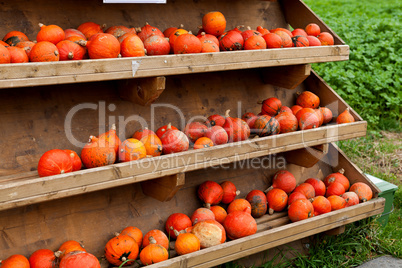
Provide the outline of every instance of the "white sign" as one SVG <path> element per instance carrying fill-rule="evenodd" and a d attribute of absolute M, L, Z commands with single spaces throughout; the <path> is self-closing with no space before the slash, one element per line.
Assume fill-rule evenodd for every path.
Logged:
<path fill-rule="evenodd" d="M 103 0 L 103 3 L 137 3 L 141 4 L 148 3 L 162 4 L 166 4 L 166 0 Z"/>

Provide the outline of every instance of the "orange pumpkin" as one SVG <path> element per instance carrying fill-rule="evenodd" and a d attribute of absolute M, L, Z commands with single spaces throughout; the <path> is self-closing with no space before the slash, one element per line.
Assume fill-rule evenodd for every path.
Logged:
<path fill-rule="evenodd" d="M 93 35 L 89 41 L 81 41 L 79 44 L 86 47 L 88 51 L 89 58 L 94 59 L 113 58 L 117 58 L 120 53 L 120 43 L 113 35 L 105 33 L 98 33 Z"/>
<path fill-rule="evenodd" d="M 216 222 L 217 221 L 222 224 L 227 215 L 227 214 L 226 210 L 222 207 L 217 205 L 213 206 L 212 205 L 210 209 L 214 214 Z"/>
<path fill-rule="evenodd" d="M 29 59 L 29 57 L 32 47 L 37 43 L 30 41 L 23 41 L 21 42 L 20 42 L 16 45 L 14 46 L 21 48 L 23 48 Z"/>
<path fill-rule="evenodd" d="M 320 28 L 317 24 L 313 23 L 308 24 L 305 28 L 305 30 L 308 35 L 315 36 L 315 37 L 319 35 L 321 32 Z"/>
<path fill-rule="evenodd" d="M 86 252 L 80 251 L 75 251 L 69 253 L 60 261 L 59 268 L 101 268 L 100 263 L 96 257 L 92 254 Z M 35 267 L 30 267 L 33 268 Z"/>
<path fill-rule="evenodd" d="M 319 119 L 319 125 L 317 126 L 321 126 L 323 124 L 324 118 L 323 112 L 322 112 L 320 108 L 316 108 L 318 109 L 314 109 L 314 110 L 316 114 Z"/>
<path fill-rule="evenodd" d="M 217 126 L 221 126 L 222 128 L 225 122 L 225 117 L 222 116 L 218 114 L 213 114 L 215 115 L 212 115 L 207 118 L 206 125 L 210 127 Z"/>
<path fill-rule="evenodd" d="M 141 40 L 143 42 L 148 38 L 151 36 L 158 35 L 162 37 L 164 37 L 164 35 L 162 31 L 161 31 L 156 27 L 152 26 L 147 23 L 144 26 L 139 29 L 138 30 L 137 34 L 138 36 Z"/>
<path fill-rule="evenodd" d="M 320 119 L 316 113 L 314 109 L 310 108 L 302 108 L 301 110 L 297 112 L 296 117 L 297 118 L 299 123 L 299 127 L 301 130 L 305 130 L 319 127 L 320 121 Z"/>
<path fill-rule="evenodd" d="M 137 35 L 133 34 L 128 34 L 124 36 L 126 37 L 121 43 L 121 55 L 124 57 L 138 57 L 145 56 L 145 48 L 143 43 L 139 37 Z"/>
<path fill-rule="evenodd" d="M 242 36 L 239 32 L 232 30 L 222 34 L 219 38 L 219 47 L 221 51 L 230 51 L 243 50 L 244 40 Z"/>
<path fill-rule="evenodd" d="M 258 218 L 264 216 L 267 211 L 267 199 L 265 193 L 260 190 L 252 190 L 247 194 L 246 199 L 250 204 L 251 206 L 251 214 L 254 218 Z"/>
<path fill-rule="evenodd" d="M 42 41 L 37 43 L 32 47 L 29 57 L 29 58 L 31 62 L 44 62 L 59 61 L 59 52 L 57 48 L 53 43 L 46 41 Z"/>
<path fill-rule="evenodd" d="M 41 28 L 37 35 L 36 40 L 39 42 L 44 41 L 48 41 L 56 45 L 56 44 L 65 39 L 65 34 L 64 30 L 60 27 L 56 25 L 49 25 L 47 26 L 41 23 L 39 23 L 39 27 Z"/>
<path fill-rule="evenodd" d="M 282 105 L 281 101 L 277 98 L 273 97 L 266 99 L 262 102 L 261 113 L 265 115 L 274 116 L 276 116 L 279 112 L 282 106 Z"/>
<path fill-rule="evenodd" d="M 65 35 L 65 39 L 69 39 L 68 38 L 73 36 L 80 37 L 80 39 L 86 40 L 86 38 L 84 34 L 80 31 L 76 29 L 68 28 L 70 29 L 65 29 L 64 31 Z"/>
<path fill-rule="evenodd" d="M 1 261 L 1 268 L 30 268 L 30 264 L 28 260 L 25 256 L 17 254 L 9 256 L 6 260 Z"/>
<path fill-rule="evenodd" d="M 0 64 L 9 63 L 11 62 L 11 58 L 9 50 L 4 46 L 2 45 L 0 45 Z"/>
<path fill-rule="evenodd" d="M 240 190 L 239 192 L 233 182 L 229 181 L 225 181 L 219 184 L 222 188 L 223 192 L 223 196 L 221 200 L 222 203 L 227 204 L 231 203 L 235 198 L 236 196 L 240 194 Z"/>
<path fill-rule="evenodd" d="M 307 38 L 307 36 L 299 35 L 292 37 L 293 47 L 307 47 L 309 46 L 309 42 Z"/>
<path fill-rule="evenodd" d="M 205 41 L 201 41 L 202 46 L 201 49 L 201 53 L 206 53 L 219 52 L 219 45 L 216 45 L 213 41 L 207 40 L 203 40 Z"/>
<path fill-rule="evenodd" d="M 141 247 L 143 238 L 143 234 L 141 230 L 138 228 L 133 226 L 129 226 L 125 228 L 117 235 L 127 235 L 133 238 L 137 243 L 139 248 Z"/>
<path fill-rule="evenodd" d="M 76 60 L 81 60 L 85 57 L 86 53 L 86 49 L 80 45 L 72 41 L 68 40 L 64 40 L 60 42 L 58 42 L 56 46 L 59 52 L 59 61 Z"/>
<path fill-rule="evenodd" d="M 308 183 L 312 185 L 315 191 L 315 196 L 324 196 L 326 192 L 326 186 L 324 182 L 322 180 L 314 178 L 310 178 L 306 180 L 305 183 Z"/>
<path fill-rule="evenodd" d="M 143 42 L 146 50 L 146 54 L 149 56 L 156 55 L 165 55 L 169 54 L 171 48 L 170 47 L 169 41 L 164 37 L 158 35 L 154 35 L 149 37 Z"/>
<path fill-rule="evenodd" d="M 185 126 L 184 133 L 186 134 L 190 141 L 194 143 L 195 141 L 204 136 L 207 130 L 207 126 L 202 123 L 198 122 L 191 122 Z"/>
<path fill-rule="evenodd" d="M 206 220 L 196 223 L 191 230 L 191 234 L 192 233 L 197 236 L 197 237 L 200 241 L 200 244 L 201 248 L 206 248 L 224 243 L 226 240 L 226 232 L 224 228 L 220 223 L 215 220 Z"/>
<path fill-rule="evenodd" d="M 285 48 L 290 47 L 293 45 L 291 37 L 288 33 L 283 30 L 278 30 L 273 32 L 273 30 L 270 30 L 270 32 L 277 35 L 281 38 L 282 42 L 281 47 Z"/>
<path fill-rule="evenodd" d="M 49 176 L 67 173 L 73 171 L 73 162 L 69 154 L 62 150 L 57 149 L 53 149 L 44 153 L 39 160 L 38 165 L 38 173 L 40 177 Z"/>
<path fill-rule="evenodd" d="M 341 209 L 346 207 L 346 200 L 343 198 L 337 195 L 333 195 L 326 198 L 328 199 L 328 200 L 331 204 L 331 210 L 333 211 Z"/>
<path fill-rule="evenodd" d="M 284 190 L 277 188 L 275 188 L 271 190 L 266 194 L 269 210 L 269 214 L 271 215 L 275 212 L 279 212 L 283 210 L 287 205 L 288 201 L 288 196 Z"/>
<path fill-rule="evenodd" d="M 346 192 L 340 196 L 345 199 L 346 203 L 346 206 L 344 207 L 347 207 L 359 204 L 359 196 L 354 192 Z"/>
<path fill-rule="evenodd" d="M 254 131 L 257 135 L 261 137 L 265 136 L 274 135 L 280 133 L 280 125 L 276 118 L 265 114 L 258 116 L 254 123 Z"/>
<path fill-rule="evenodd" d="M 140 140 L 144 137 L 148 135 L 156 135 L 156 133 L 151 130 L 150 130 L 146 127 L 143 129 L 142 129 L 135 131 L 132 137 L 133 138 L 138 139 L 136 140 Z"/>
<path fill-rule="evenodd" d="M 314 109 L 319 107 L 320 101 L 319 97 L 315 94 L 309 91 L 303 91 L 303 92 L 299 94 L 296 100 L 296 104 L 299 105 L 304 108 L 312 108 Z"/>
<path fill-rule="evenodd" d="M 88 40 L 94 35 L 99 33 L 103 33 L 103 31 L 102 26 L 96 23 L 92 22 L 84 22 L 86 23 L 82 23 L 77 29 L 79 31 L 83 33 Z"/>
<path fill-rule="evenodd" d="M 207 138 L 211 139 L 214 145 L 226 144 L 227 143 L 229 138 L 227 133 L 223 127 L 219 126 L 216 125 L 208 129 L 205 135 Z"/>
<path fill-rule="evenodd" d="M 209 12 L 203 16 L 202 21 L 202 27 L 205 32 L 212 35 L 217 36 L 218 36 L 224 33 L 226 28 L 226 20 L 223 14 L 222 13 L 218 11 L 213 11 L 215 12 Z"/>
<path fill-rule="evenodd" d="M 10 32 L 9 32 L 4 36 L 2 41 L 3 41 L 9 45 L 11 46 L 15 46 L 16 45 L 20 42 L 25 41 L 29 41 L 28 37 L 23 33 L 19 31 L 12 31 Z"/>
<path fill-rule="evenodd" d="M 110 129 L 110 130 L 100 135 L 99 134 L 100 145 L 103 146 L 107 146 L 115 149 L 116 154 L 118 153 L 120 145 L 121 145 L 121 141 L 117 135 L 116 132 L 116 125 L 114 124 L 113 123 Z"/>
<path fill-rule="evenodd" d="M 343 175 L 344 173 L 344 169 L 340 169 L 338 172 L 332 173 L 325 177 L 323 181 L 326 187 L 329 187 L 332 183 L 336 182 L 340 183 L 344 186 L 344 190 L 347 191 L 350 187 L 350 183 L 347 177 Z"/>
<path fill-rule="evenodd" d="M 207 219 L 211 219 L 215 220 L 215 216 L 213 212 L 210 209 L 206 208 L 199 208 L 195 210 L 190 218 L 193 226 L 196 223 Z"/>
<path fill-rule="evenodd" d="M 174 42 L 173 49 L 174 54 L 183 54 L 196 53 L 200 53 L 202 48 L 202 46 L 201 42 L 195 35 L 188 33 L 184 34 L 182 34 L 178 36 Z"/>
<path fill-rule="evenodd" d="M 219 41 L 217 37 L 213 35 L 205 33 L 206 32 L 201 32 L 197 37 L 199 38 L 202 43 L 206 41 L 209 41 L 216 44 L 218 47 L 219 45 Z"/>
<path fill-rule="evenodd" d="M 156 244 L 160 244 L 162 246 L 167 249 L 169 249 L 169 240 L 165 233 L 160 230 L 156 229 L 153 229 L 144 235 L 142 242 L 142 247 L 144 248 L 150 244 L 151 244 L 151 239 L 152 241 L 154 240 Z"/>
<path fill-rule="evenodd" d="M 349 108 L 348 107 L 345 111 L 338 115 L 337 119 L 336 120 L 337 124 L 350 123 L 356 122 L 355 121 L 354 117 L 350 114 Z"/>
<path fill-rule="evenodd" d="M 73 240 L 67 240 L 69 241 L 65 241 L 59 248 L 58 251 L 60 254 L 59 258 L 62 259 L 69 253 L 72 252 L 77 251 L 86 252 L 86 251 L 82 245 L 78 242 Z"/>
<path fill-rule="evenodd" d="M 332 111 L 329 108 L 323 107 L 318 108 L 321 109 L 322 112 L 324 117 L 323 124 L 325 124 L 331 122 L 333 117 Z"/>
<path fill-rule="evenodd" d="M 356 182 L 358 183 L 354 183 L 350 188 L 349 191 L 354 192 L 358 195 L 360 202 L 364 202 L 368 201 L 372 199 L 373 195 L 372 189 L 365 183 L 361 182 Z"/>
<path fill-rule="evenodd" d="M 274 175 L 272 181 L 272 186 L 268 188 L 265 192 L 267 192 L 272 189 L 274 188 L 278 188 L 283 190 L 284 191 L 288 194 L 290 194 L 296 187 L 296 180 L 294 176 L 291 172 L 284 170 L 278 170 Z"/>
<path fill-rule="evenodd" d="M 38 250 L 37 250 L 31 254 L 28 260 L 31 268 L 55 268 L 58 262 L 59 258 L 58 259 L 59 253 L 56 253 L 49 249 L 40 249 Z"/>
<path fill-rule="evenodd" d="M 191 226 L 192 226 L 192 222 L 190 218 L 186 215 L 182 213 L 172 213 L 168 218 L 165 224 L 165 229 L 172 239 L 176 239 L 177 237 L 174 231 L 175 230 L 178 232 L 182 231 Z"/>
<path fill-rule="evenodd" d="M 330 33 L 326 32 L 321 32 L 317 37 L 320 41 L 322 46 L 330 45 L 334 45 L 334 39 L 332 35 Z"/>
<path fill-rule="evenodd" d="M 312 204 L 314 208 L 314 215 L 316 216 L 330 212 L 331 212 L 332 208 L 331 209 L 331 204 L 329 200 L 323 196 L 318 196 L 314 198 L 313 199 Z"/>
<path fill-rule="evenodd" d="M 222 200 L 224 193 L 222 186 L 217 183 L 213 181 L 204 181 L 198 188 L 197 192 L 199 199 L 205 203 L 205 207 L 210 208 L 211 205 L 215 205 L 220 203 Z"/>
<path fill-rule="evenodd" d="M 144 265 L 149 265 L 161 262 L 168 259 L 169 254 L 168 253 L 166 249 L 162 246 L 158 244 L 150 244 L 147 246 L 141 251 L 140 256 L 141 263 Z"/>
<path fill-rule="evenodd" d="M 80 158 L 76 152 L 71 150 L 65 149 L 64 151 L 69 154 L 70 157 L 72 161 L 72 171 L 77 171 L 81 169 L 82 167 L 82 162 Z"/>
<path fill-rule="evenodd" d="M 293 222 L 295 222 L 313 217 L 314 215 L 314 208 L 311 202 L 307 199 L 299 199 L 297 200 L 296 200 L 289 206 L 288 211 L 288 215 L 289 219 Z"/>
<path fill-rule="evenodd" d="M 167 131 L 167 130 L 171 129 L 174 130 L 178 130 L 175 126 L 171 125 L 171 123 L 167 124 L 169 125 L 165 125 L 157 129 L 155 133 L 156 133 L 156 134 L 160 139 Z"/>
<path fill-rule="evenodd" d="M 223 127 L 227 133 L 228 134 L 229 142 L 233 142 L 246 140 L 249 138 L 250 134 L 250 129 L 247 123 L 241 119 L 240 118 L 236 118 L 230 117 L 229 112 L 230 114 L 230 110 L 227 110 L 225 114 L 225 122 L 223 126 Z"/>
<path fill-rule="evenodd" d="M 174 49 L 174 44 L 176 40 L 178 37 L 179 36 L 183 34 L 188 34 L 189 32 L 187 30 L 183 29 L 178 29 L 172 33 L 169 37 L 170 51 L 172 53 L 174 52 L 173 47 Z"/>
<path fill-rule="evenodd" d="M 262 36 L 266 34 L 270 33 L 270 31 L 268 29 L 264 28 L 261 26 L 257 26 L 256 30 L 261 33 Z"/>
<path fill-rule="evenodd" d="M 145 157 L 146 157 L 147 153 L 146 149 L 143 143 L 137 139 L 129 138 L 121 143 L 121 146 L 119 147 L 119 151 L 118 155 L 119 161 L 124 162 L 132 161 L 141 159 Z"/>
<path fill-rule="evenodd" d="M 211 147 L 215 144 L 213 142 L 210 138 L 206 137 L 202 137 L 198 139 L 197 139 L 195 143 L 194 144 L 194 149 L 199 149 Z"/>
<path fill-rule="evenodd" d="M 309 36 L 311 35 L 307 36 L 308 42 L 309 42 L 309 46 L 321 46 L 321 42 L 320 41 L 317 37 L 313 36 Z"/>
<path fill-rule="evenodd" d="M 293 35 L 291 31 L 285 28 L 277 28 L 270 30 L 271 33 L 275 33 L 282 32 L 286 33 L 289 37 L 293 37 Z"/>
<path fill-rule="evenodd" d="M 252 208 L 250 202 L 243 198 L 239 198 L 232 201 L 229 205 L 227 209 L 227 213 L 229 214 L 234 211 L 243 211 L 250 214 L 251 216 L 251 212 Z"/>
<path fill-rule="evenodd" d="M 186 135 L 182 132 L 178 130 L 173 129 L 169 126 L 168 125 L 166 133 L 161 137 L 161 141 L 163 145 L 163 152 L 164 154 L 168 154 L 186 151 L 189 149 L 189 141 Z"/>
<path fill-rule="evenodd" d="M 90 168 L 104 166 L 109 165 L 115 163 L 116 155 L 115 148 L 110 146 L 103 141 L 94 136 L 90 136 L 90 140 L 84 147 L 81 152 L 81 159 L 83 164 L 86 168 Z"/>
<path fill-rule="evenodd" d="M 175 250 L 178 255 L 182 255 L 186 254 L 200 250 L 200 242 L 197 236 L 191 233 L 181 233 L 183 234 L 179 234 L 175 243 Z"/>
<path fill-rule="evenodd" d="M 307 183 L 303 183 L 299 185 L 294 189 L 294 192 L 300 192 L 305 195 L 307 199 L 311 199 L 311 198 L 315 197 L 315 190 L 313 186 L 311 184 Z"/>
<path fill-rule="evenodd" d="M 29 59 L 27 54 L 23 48 L 21 48 L 14 46 L 9 46 L 7 48 L 10 54 L 10 63 L 24 63 L 29 61 Z"/>
<path fill-rule="evenodd" d="M 299 28 L 297 28 L 293 30 L 292 33 L 293 37 L 300 36 L 308 37 L 308 34 L 304 31 L 306 30 Z"/>
<path fill-rule="evenodd" d="M 340 183 L 335 181 L 335 182 L 332 183 L 327 187 L 326 194 L 325 196 L 328 197 L 332 195 L 336 195 L 339 196 L 345 193 L 345 189 L 344 186 Z"/>
<path fill-rule="evenodd" d="M 298 112 L 299 111 L 304 108 L 299 105 L 295 105 L 290 108 L 293 114 L 296 116 L 296 115 Z"/>
<path fill-rule="evenodd" d="M 296 131 L 298 128 L 298 121 L 295 115 L 291 112 L 280 112 L 275 118 L 278 122 L 280 126 L 280 133 L 287 133 Z"/>
<path fill-rule="evenodd" d="M 249 127 L 251 132 L 255 131 L 254 130 L 254 126 L 255 120 L 259 117 L 257 116 L 253 113 L 249 112 L 246 113 L 242 115 L 242 120 L 243 120 L 247 123 Z"/>
<path fill-rule="evenodd" d="M 137 242 L 131 236 L 127 235 L 120 235 L 114 237 L 108 241 L 105 247 L 105 256 L 108 262 L 115 266 L 119 266 L 124 262 L 128 260 L 133 260 L 126 262 L 126 266 L 133 263 L 137 257 L 139 252 L 139 248 Z"/>
<path fill-rule="evenodd" d="M 266 46 L 266 42 L 262 36 L 258 35 L 252 35 L 245 40 L 244 45 L 244 50 L 249 50 L 262 49 L 266 49 L 267 45 Z"/>
<path fill-rule="evenodd" d="M 156 157 L 156 156 L 160 156 L 162 153 L 163 148 L 162 147 L 162 143 L 158 136 L 157 136 L 154 134 L 149 134 L 151 135 L 144 136 L 140 141 L 143 143 L 146 150 L 146 155 Z"/>
<path fill-rule="evenodd" d="M 267 48 L 271 49 L 276 48 L 282 48 L 283 46 L 283 42 L 282 38 L 278 34 L 272 33 L 268 33 L 264 35 L 263 36 L 263 37 L 266 43 Z"/>
<path fill-rule="evenodd" d="M 303 193 L 299 192 L 294 192 L 290 194 L 288 198 L 288 205 L 289 207 L 291 203 L 292 204 L 295 201 L 299 199 L 307 199 L 305 195 Z"/>
<path fill-rule="evenodd" d="M 231 239 L 237 239 L 243 237 L 244 237 L 255 234 L 257 230 L 257 224 L 254 218 L 249 213 L 242 211 L 236 211 L 229 213 L 225 220 L 223 224 L 227 233 L 227 236 Z"/>
<path fill-rule="evenodd" d="M 136 32 L 135 28 L 129 28 L 125 26 L 121 25 L 117 25 L 119 26 L 112 26 L 106 29 L 104 32 L 107 33 L 114 35 L 117 39 L 118 38 L 121 36 L 122 36 L 127 33 L 136 34 Z"/>

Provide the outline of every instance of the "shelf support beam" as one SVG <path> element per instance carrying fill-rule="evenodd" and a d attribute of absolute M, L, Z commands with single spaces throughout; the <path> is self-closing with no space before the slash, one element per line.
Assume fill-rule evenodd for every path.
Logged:
<path fill-rule="evenodd" d="M 301 65 L 296 65 L 282 66 L 267 68 L 262 69 L 262 78 L 264 83 L 289 89 L 294 89 L 298 86 L 310 75 L 311 71 L 311 64 L 303 64 Z"/>
<path fill-rule="evenodd" d="M 172 175 L 163 177 L 151 180 L 141 182 L 142 191 L 146 195 L 156 199 L 162 202 L 168 201 L 172 199 L 177 192 L 185 183 L 185 173 L 179 173 Z"/>
<path fill-rule="evenodd" d="M 156 77 L 145 78 L 133 79 L 128 79 L 120 81 L 118 85 L 119 89 L 119 93 L 121 98 L 130 102 L 144 106 L 149 106 L 161 95 L 165 88 L 166 80 L 165 76 L 160 76 Z"/>
<path fill-rule="evenodd" d="M 309 168 L 313 166 L 324 156 L 328 153 L 328 143 L 319 145 L 316 146 L 303 148 L 291 151 L 285 152 L 285 157 L 287 162 L 293 164 L 307 168 Z"/>

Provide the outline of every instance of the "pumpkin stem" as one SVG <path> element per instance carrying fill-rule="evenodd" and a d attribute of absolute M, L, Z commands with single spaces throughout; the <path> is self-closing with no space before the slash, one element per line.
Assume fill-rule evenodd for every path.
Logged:
<path fill-rule="evenodd" d="M 84 47 L 86 47 L 88 42 L 88 41 L 80 39 L 81 40 L 76 41 L 78 44 Z"/>
<path fill-rule="evenodd" d="M 262 101 L 258 101 L 257 104 L 262 104 L 264 102 Z"/>
<path fill-rule="evenodd" d="M 42 23 L 40 23 L 38 24 L 41 29 L 43 26 L 46 26 Z"/>
<path fill-rule="evenodd" d="M 236 196 L 240 195 L 241 191 L 240 193 L 240 190 L 238 190 L 234 193 L 236 193 Z"/>
<path fill-rule="evenodd" d="M 134 28 L 137 33 L 140 33 L 142 31 L 141 28 L 142 27 L 136 27 Z"/>
<path fill-rule="evenodd" d="M 68 59 L 70 59 L 70 60 L 74 58 L 74 55 L 72 51 L 71 50 L 68 54 Z"/>
<path fill-rule="evenodd" d="M 63 252 L 61 251 L 56 251 L 54 254 L 56 258 L 60 258 L 60 257 Z"/>
<path fill-rule="evenodd" d="M 225 117 L 229 117 L 230 109 L 228 109 L 227 111 L 226 109 L 225 116 Z"/>
<path fill-rule="evenodd" d="M 122 257 L 122 261 L 124 262 L 128 260 L 127 259 L 126 257 Z"/>
<path fill-rule="evenodd" d="M 152 235 L 151 237 L 150 235 L 149 240 L 150 244 L 156 244 L 157 242 Z"/>
<path fill-rule="evenodd" d="M 183 24 L 179 24 L 181 25 L 177 28 L 182 29 L 184 28 L 184 25 Z"/>
<path fill-rule="evenodd" d="M 211 204 L 209 203 L 207 203 L 203 205 L 205 206 L 205 207 L 209 209 L 211 208 Z"/>
<path fill-rule="evenodd" d="M 55 56 L 59 55 L 59 54 L 58 50 L 55 50 L 54 52 Z"/>
<path fill-rule="evenodd" d="M 271 186 L 265 190 L 263 191 L 266 193 L 273 189 L 275 187 Z"/>
<path fill-rule="evenodd" d="M 249 26 L 246 27 L 247 30 L 251 30 L 251 27 Z"/>
<path fill-rule="evenodd" d="M 171 129 L 171 123 L 168 123 L 166 130 L 166 131 Z"/>
<path fill-rule="evenodd" d="M 345 171 L 342 167 L 338 172 L 338 173 L 343 174 L 344 174 Z"/>
<path fill-rule="evenodd" d="M 269 215 L 272 215 L 274 212 L 275 211 L 271 208 L 270 207 L 268 213 L 269 211 Z"/>
<path fill-rule="evenodd" d="M 113 123 L 110 130 L 116 130 L 116 125 L 114 124 Z"/>
<path fill-rule="evenodd" d="M 175 228 L 173 231 L 176 237 L 180 235 L 180 234 Z"/>
<path fill-rule="evenodd" d="M 119 236 L 121 234 L 117 232 L 114 233 L 115 236 Z"/>
<path fill-rule="evenodd" d="M 101 27 L 102 29 L 106 29 L 107 25 L 106 24 L 102 24 Z"/>

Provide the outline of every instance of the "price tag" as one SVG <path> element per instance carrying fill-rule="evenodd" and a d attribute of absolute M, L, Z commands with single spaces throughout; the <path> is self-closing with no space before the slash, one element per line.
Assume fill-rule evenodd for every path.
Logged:
<path fill-rule="evenodd" d="M 103 3 L 135 3 L 142 4 L 147 3 L 162 4 L 166 4 L 166 0 L 103 0 Z"/>

